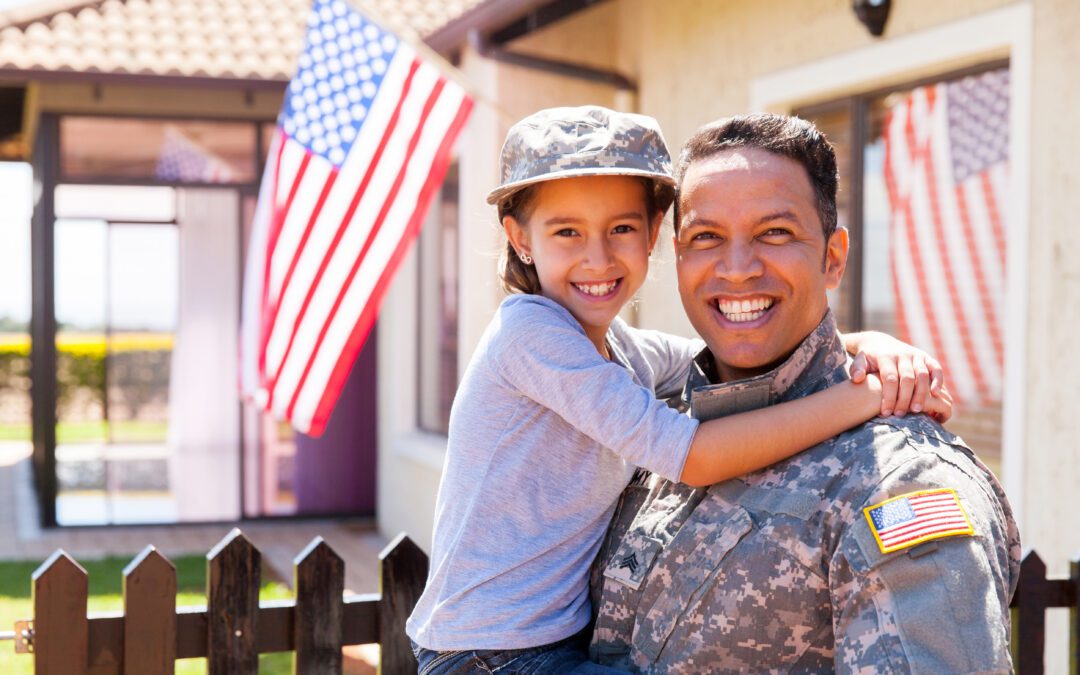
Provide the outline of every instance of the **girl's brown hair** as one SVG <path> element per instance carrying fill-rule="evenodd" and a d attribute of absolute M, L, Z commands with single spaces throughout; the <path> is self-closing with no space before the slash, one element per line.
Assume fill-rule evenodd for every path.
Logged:
<path fill-rule="evenodd" d="M 500 279 L 505 292 L 512 293 L 541 294 L 541 287 L 535 266 L 521 261 L 511 242 L 507 240 L 505 248 L 501 255 L 499 267 Z M 536 183 L 512 194 L 498 203 L 497 207 L 500 226 L 507 216 L 513 217 L 518 223 L 525 224 L 529 219 L 538 189 L 542 183 Z M 640 179 L 644 187 L 646 212 L 649 216 L 650 226 L 654 215 L 666 213 L 674 199 L 675 191 L 672 186 L 645 178 Z"/>

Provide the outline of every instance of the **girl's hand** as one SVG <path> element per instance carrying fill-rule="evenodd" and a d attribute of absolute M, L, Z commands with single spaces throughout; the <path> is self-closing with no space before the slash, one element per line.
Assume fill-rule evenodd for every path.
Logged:
<path fill-rule="evenodd" d="M 943 384 L 937 394 L 927 397 L 924 408 L 922 412 L 939 423 L 944 423 L 951 418 L 953 404 L 951 394 Z M 885 388 L 884 384 L 877 374 L 868 374 L 864 372 L 859 381 L 852 380 L 853 384 L 864 388 L 870 398 L 866 402 L 867 407 L 873 406 L 876 413 L 876 406 L 884 405 Z"/>
<path fill-rule="evenodd" d="M 849 372 L 853 382 L 861 383 L 868 373 L 876 373 L 882 381 L 881 416 L 893 415 L 902 416 L 909 411 L 917 413 L 926 411 L 940 421 L 946 421 L 951 415 L 952 401 L 944 387 L 944 377 L 941 365 L 937 360 L 925 352 L 880 332 L 867 331 L 844 336 L 845 348 L 855 356 Z"/>

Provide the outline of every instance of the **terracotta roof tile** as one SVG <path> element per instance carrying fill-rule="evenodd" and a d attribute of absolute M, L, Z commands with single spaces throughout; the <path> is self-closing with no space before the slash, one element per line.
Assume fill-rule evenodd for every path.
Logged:
<path fill-rule="evenodd" d="M 94 1 L 40 0 L 30 5 L 0 13 L 0 71 L 65 71 L 119 74 L 178 75 L 265 80 L 286 80 L 292 75 L 294 59 L 300 48 L 310 0 L 100 0 Z M 394 30 L 422 38 L 489 0 L 349 0 L 375 18 L 383 20 Z"/>

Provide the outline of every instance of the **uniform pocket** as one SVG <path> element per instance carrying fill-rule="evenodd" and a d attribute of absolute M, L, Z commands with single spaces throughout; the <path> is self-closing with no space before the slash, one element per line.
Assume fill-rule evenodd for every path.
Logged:
<path fill-rule="evenodd" d="M 688 608 L 695 606 L 708 586 L 707 582 L 713 575 L 727 555 L 752 528 L 753 524 L 749 514 L 741 507 L 733 507 L 721 518 L 713 518 L 701 512 L 694 515 L 704 517 L 686 523 L 669 546 L 668 558 L 671 565 L 670 570 L 658 570 L 652 575 L 666 586 L 646 612 L 639 611 L 632 642 L 636 649 L 651 662 L 656 660 L 676 625 Z"/>

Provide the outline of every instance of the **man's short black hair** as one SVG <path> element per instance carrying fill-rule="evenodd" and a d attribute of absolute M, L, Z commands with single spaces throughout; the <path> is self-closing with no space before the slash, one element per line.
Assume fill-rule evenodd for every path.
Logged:
<path fill-rule="evenodd" d="M 686 172 L 693 163 L 730 149 L 748 147 L 757 148 L 794 160 L 805 168 L 816 197 L 818 214 L 827 243 L 837 226 L 836 196 L 838 185 L 838 173 L 834 149 L 825 137 L 811 122 L 795 117 L 764 113 L 725 118 L 703 126 L 687 141 L 680 152 L 675 171 L 679 194 L 675 201 L 674 224 L 677 232 L 680 225 L 682 207 L 681 188 Z"/>

